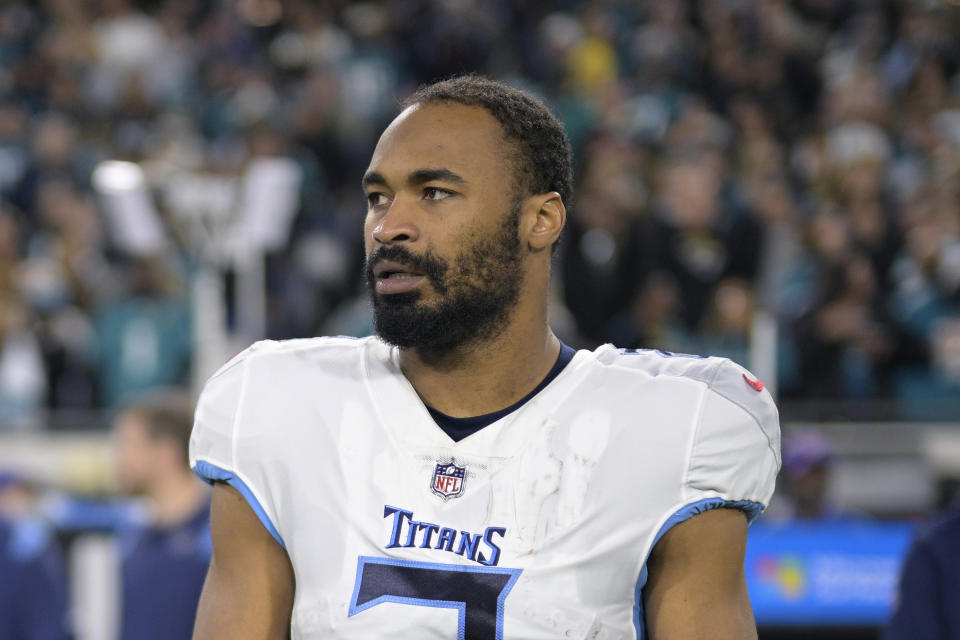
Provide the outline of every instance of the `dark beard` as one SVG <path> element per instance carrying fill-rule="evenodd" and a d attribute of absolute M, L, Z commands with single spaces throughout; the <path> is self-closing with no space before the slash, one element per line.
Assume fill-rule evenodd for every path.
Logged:
<path fill-rule="evenodd" d="M 506 215 L 494 237 L 478 239 L 459 254 L 453 266 L 429 250 L 421 255 L 414 254 L 401 245 L 382 246 L 367 258 L 365 273 L 373 303 L 376 333 L 386 342 L 402 348 L 415 348 L 424 352 L 440 355 L 471 342 L 492 338 L 503 330 L 518 299 L 523 275 L 521 267 L 522 257 L 518 233 L 520 214 L 519 205 Z M 397 262 L 425 275 L 438 295 L 438 300 L 432 303 L 422 302 L 420 291 L 381 295 L 375 292 L 374 263 L 381 258 Z"/>

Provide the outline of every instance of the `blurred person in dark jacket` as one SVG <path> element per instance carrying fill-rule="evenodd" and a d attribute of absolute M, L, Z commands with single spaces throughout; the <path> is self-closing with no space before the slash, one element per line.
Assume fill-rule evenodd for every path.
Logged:
<path fill-rule="evenodd" d="M 0 471 L 0 638 L 7 640 L 66 640 L 70 639 L 66 579 L 62 555 L 47 525 L 32 515 L 30 506 L 33 502 L 33 489 L 19 474 Z"/>
<path fill-rule="evenodd" d="M 120 544 L 122 559 L 122 616 L 120 637 L 125 638 L 174 640 L 191 636 L 196 607 L 212 551 L 209 528 L 209 494 L 204 484 L 194 476 L 187 463 L 187 449 L 192 421 L 192 401 L 188 395 L 170 391 L 161 392 L 128 405 L 117 418 L 114 429 L 116 441 L 117 467 L 121 489 L 146 498 L 151 516 L 148 523 L 121 533 Z"/>
<path fill-rule="evenodd" d="M 960 637 L 960 567 L 960 500 L 956 500 L 950 509 L 920 529 L 909 552 L 901 573 L 898 598 L 893 617 L 883 636 L 883 640 L 948 640 Z"/>

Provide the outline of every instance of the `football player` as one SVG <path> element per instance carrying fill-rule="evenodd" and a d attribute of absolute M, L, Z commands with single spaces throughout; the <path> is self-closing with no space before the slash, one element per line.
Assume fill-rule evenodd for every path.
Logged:
<path fill-rule="evenodd" d="M 190 457 L 196 473 L 214 483 L 212 522 L 214 553 L 198 611 L 196 638 L 377 638 L 551 639 L 556 638 L 753 638 L 756 633 L 742 569 L 748 524 L 768 503 L 780 462 L 777 412 L 766 389 L 745 370 L 726 360 L 603 347 L 575 352 L 555 338 L 546 320 L 551 254 L 564 226 L 572 190 L 571 151 L 562 127 L 541 102 L 522 92 L 477 76 L 463 76 L 425 87 L 410 97 L 378 142 L 363 180 L 367 209 L 364 230 L 368 279 L 377 335 L 366 339 L 326 338 L 257 343 L 210 378 L 198 404 Z"/>

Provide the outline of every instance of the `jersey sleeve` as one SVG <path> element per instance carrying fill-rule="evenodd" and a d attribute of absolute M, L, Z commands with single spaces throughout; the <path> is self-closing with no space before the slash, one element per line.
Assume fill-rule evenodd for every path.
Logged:
<path fill-rule="evenodd" d="M 266 528 L 278 543 L 285 547 L 283 540 L 275 524 L 277 520 L 267 493 L 258 481 L 260 475 L 255 468 L 242 468 L 238 460 L 237 451 L 248 428 L 243 422 L 244 404 L 250 401 L 247 386 L 253 353 L 259 345 L 254 345 L 235 357 L 214 374 L 206 383 L 198 401 L 190 440 L 189 457 L 190 466 L 199 477 L 209 483 L 222 482 L 231 486 L 241 494 Z"/>
<path fill-rule="evenodd" d="M 758 516 L 769 503 L 780 466 L 780 434 L 778 414 L 772 398 L 764 386 L 743 368 L 729 361 L 724 361 L 717 369 L 705 392 L 692 442 L 684 484 L 685 502 L 693 508 L 703 510 L 724 506 L 742 509 L 751 521 Z"/>

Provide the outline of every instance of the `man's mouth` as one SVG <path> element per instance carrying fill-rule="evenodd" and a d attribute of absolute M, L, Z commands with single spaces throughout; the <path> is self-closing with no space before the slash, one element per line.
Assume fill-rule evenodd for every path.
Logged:
<path fill-rule="evenodd" d="M 380 294 L 391 294 L 407 292 L 418 286 L 421 280 L 426 279 L 423 274 L 403 264 L 387 260 L 380 260 L 375 263 L 373 270 L 375 291 Z"/>

